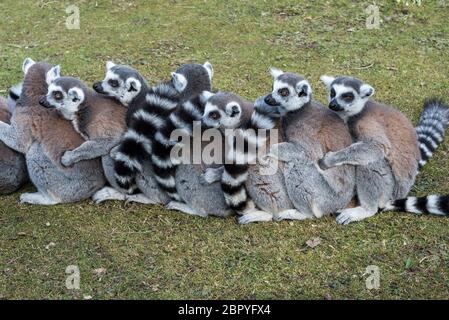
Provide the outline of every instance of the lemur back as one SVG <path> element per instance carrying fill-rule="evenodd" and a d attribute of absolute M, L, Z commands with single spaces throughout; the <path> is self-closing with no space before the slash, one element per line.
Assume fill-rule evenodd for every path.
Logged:
<path fill-rule="evenodd" d="M 387 160 L 390 165 L 397 183 L 402 186 L 398 191 L 398 197 L 405 197 L 413 184 L 418 171 L 418 164 L 421 158 L 417 135 L 415 129 L 411 123 L 402 113 L 395 109 L 386 105 L 372 101 L 368 101 L 365 106 L 362 112 L 348 119 L 348 125 L 352 135 L 356 141 L 362 141 L 380 139 L 379 142 L 384 150 Z"/>

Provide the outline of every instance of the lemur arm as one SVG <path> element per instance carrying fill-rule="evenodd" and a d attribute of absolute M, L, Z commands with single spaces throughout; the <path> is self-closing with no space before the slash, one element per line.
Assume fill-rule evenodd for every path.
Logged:
<path fill-rule="evenodd" d="M 0 122 L 0 140 L 10 148 L 18 152 L 25 154 L 26 150 L 24 146 L 20 143 L 17 132 L 14 126 L 8 124 L 1 121 Z"/>
<path fill-rule="evenodd" d="M 95 159 L 109 154 L 111 150 L 120 142 L 120 139 L 111 137 L 112 138 L 106 138 L 86 141 L 77 148 L 73 150 L 65 152 L 61 159 L 61 163 L 65 166 L 71 166 L 79 161 Z"/>
<path fill-rule="evenodd" d="M 337 152 L 328 152 L 319 162 L 320 168 L 324 170 L 337 166 L 346 165 L 362 166 L 370 164 L 385 158 L 388 146 L 380 141 L 371 140 L 355 142 L 351 145 Z"/>

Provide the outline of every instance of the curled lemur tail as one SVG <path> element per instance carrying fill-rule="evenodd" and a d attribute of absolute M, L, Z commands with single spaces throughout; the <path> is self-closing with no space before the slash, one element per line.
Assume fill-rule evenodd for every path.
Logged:
<path fill-rule="evenodd" d="M 17 101 L 20 97 L 22 90 L 22 83 L 19 84 L 10 88 L 9 91 L 9 98 L 13 100 L 13 101 Z"/>
<path fill-rule="evenodd" d="M 171 158 L 171 153 L 172 147 L 178 142 L 171 140 L 172 132 L 177 129 L 182 130 L 185 135 L 192 136 L 193 132 L 193 121 L 200 121 L 203 113 L 205 101 L 199 95 L 191 99 L 180 104 L 170 115 L 164 125 L 155 135 L 151 157 L 153 165 L 154 173 L 155 178 L 160 188 L 165 191 L 168 196 L 174 200 L 179 201 L 183 201 L 177 191 L 175 178 L 177 163 L 174 163 Z"/>
<path fill-rule="evenodd" d="M 421 154 L 421 159 L 419 163 L 419 168 L 423 167 L 431 157 L 442 141 L 449 122 L 449 107 L 441 101 L 437 99 L 429 99 L 424 104 L 424 109 L 420 117 L 416 130 L 418 136 L 419 146 Z"/>
<path fill-rule="evenodd" d="M 138 189 L 136 185 L 136 175 L 142 171 L 142 166 L 144 161 L 150 158 L 154 136 L 164 123 L 168 114 L 177 106 L 179 98 L 179 94 L 171 84 L 162 83 L 149 89 L 145 97 L 145 101 L 139 105 L 133 106 L 127 131 L 125 133 L 114 157 L 114 166 L 116 181 L 118 185 L 129 193 L 133 193 Z"/>
<path fill-rule="evenodd" d="M 417 214 L 448 216 L 449 214 L 449 195 L 444 196 L 430 195 L 429 196 L 419 197 L 409 197 L 402 199 L 392 201 L 391 200 L 383 210 L 384 211 L 394 211 L 409 212 Z"/>
<path fill-rule="evenodd" d="M 248 123 L 244 126 L 243 130 L 235 130 L 235 135 L 231 137 L 234 140 L 230 143 L 231 147 L 226 157 L 226 163 L 224 166 L 224 171 L 222 176 L 221 185 L 227 205 L 232 209 L 238 213 L 242 213 L 249 209 L 253 208 L 254 205 L 249 197 L 245 186 L 248 176 L 249 160 L 252 156 L 248 154 L 248 150 L 254 152 L 266 142 L 266 136 L 259 136 L 259 129 L 269 130 L 275 128 L 276 120 L 279 116 L 275 108 L 266 104 L 262 97 L 256 101 L 254 110 Z M 240 134 L 243 141 L 242 148 L 237 149 L 237 145 L 236 140 Z M 248 134 L 249 130 L 243 131 L 246 129 L 253 129 L 253 134 Z"/>

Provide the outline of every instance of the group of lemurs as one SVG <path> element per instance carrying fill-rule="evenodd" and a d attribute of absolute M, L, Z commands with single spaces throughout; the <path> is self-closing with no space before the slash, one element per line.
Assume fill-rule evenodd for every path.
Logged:
<path fill-rule="evenodd" d="M 312 99 L 312 88 L 309 82 L 297 74 L 270 69 L 274 80 L 272 92 L 251 102 L 231 93 L 212 91 L 213 68 L 211 64 L 185 64 L 172 73 L 170 78 L 151 86 L 138 71 L 128 66 L 107 62 L 105 77 L 90 89 L 79 79 L 61 75 L 60 67 L 26 58 L 23 64 L 24 79 L 21 84 L 11 88 L 8 98 L 0 98 L 0 194 L 13 193 L 29 180 L 38 190 L 34 193 L 22 193 L 19 202 L 40 205 L 50 205 L 75 202 L 91 198 L 96 203 L 111 200 L 164 205 L 168 208 L 193 215 L 226 217 L 237 213 L 240 223 L 280 220 L 304 220 L 335 214 L 340 225 L 365 219 L 383 210 L 442 215 L 449 215 L 449 196 L 408 197 L 420 168 L 427 162 L 442 141 L 449 122 L 449 109 L 442 101 L 435 99 L 427 100 L 416 128 L 401 112 L 389 106 L 373 101 L 374 88 L 361 80 L 351 77 L 320 77 L 330 93 L 328 108 Z M 193 137 L 194 123 L 200 123 L 200 133 L 213 128 L 221 132 L 222 145 L 227 146 L 219 164 L 180 162 L 172 157 L 173 148 L 183 143 L 193 148 L 189 142 Z M 189 141 L 183 142 L 172 138 L 173 130 L 181 130 Z M 259 132 L 279 131 L 278 141 Z M 261 170 L 275 164 L 273 174 L 263 174 Z M 266 151 L 260 156 L 248 152 L 253 148 Z M 237 148 L 237 138 L 244 140 L 244 148 Z M 247 134 L 250 129 L 257 135 Z M 205 143 L 199 147 L 205 151 Z"/>

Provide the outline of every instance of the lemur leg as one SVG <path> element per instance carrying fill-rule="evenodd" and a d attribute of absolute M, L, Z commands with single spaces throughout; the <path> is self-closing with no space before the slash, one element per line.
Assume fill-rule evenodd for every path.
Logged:
<path fill-rule="evenodd" d="M 20 199 L 20 203 L 24 204 L 47 205 L 55 205 L 59 203 L 59 202 L 48 195 L 40 192 L 35 192 L 37 193 L 27 193 L 21 194 Z"/>
<path fill-rule="evenodd" d="M 1 121 L 0 122 L 0 140 L 10 148 L 16 151 L 21 153 L 25 153 L 26 151 L 22 145 L 21 145 L 17 136 L 17 132 L 14 127 L 8 124 Z"/>
<path fill-rule="evenodd" d="M 119 140 L 117 139 L 112 138 L 108 139 L 102 139 L 86 141 L 77 148 L 73 150 L 65 152 L 61 159 L 62 164 L 65 166 L 71 166 L 76 163 L 83 160 L 88 160 L 97 158 L 102 157 L 109 154 L 111 149 L 118 144 Z"/>
<path fill-rule="evenodd" d="M 358 142 L 351 145 L 339 151 L 335 152 L 330 152 L 325 155 L 319 162 L 319 166 L 323 169 L 328 169 L 336 166 L 347 165 L 354 165 L 359 166 L 368 165 L 384 158 L 385 154 L 384 149 L 380 143 L 375 142 L 371 141 L 372 142 Z"/>
<path fill-rule="evenodd" d="M 241 224 L 247 224 L 257 222 L 263 222 L 272 221 L 274 216 L 270 213 L 263 211 L 255 209 L 248 212 L 243 215 L 238 219 L 238 223 Z"/>
<path fill-rule="evenodd" d="M 202 213 L 198 212 L 189 207 L 187 204 L 180 202 L 174 201 L 170 201 L 166 206 L 167 209 L 171 210 L 175 210 L 180 211 L 187 214 L 192 215 L 204 217 L 206 217 L 209 215 Z"/>
<path fill-rule="evenodd" d="M 358 198 L 360 203 L 359 207 L 345 209 L 340 211 L 340 213 L 336 219 L 337 223 L 346 225 L 352 222 L 363 220 L 376 214 L 379 208 L 383 208 L 391 198 L 393 193 L 395 182 L 393 174 L 389 165 L 386 160 L 381 160 L 366 166 L 359 166 L 356 170 L 356 186 Z"/>
<path fill-rule="evenodd" d="M 314 216 L 302 213 L 295 209 L 290 209 L 274 214 L 274 219 L 275 221 L 288 220 L 301 220 L 312 219 L 316 218 Z"/>
<path fill-rule="evenodd" d="M 206 185 L 221 181 L 221 177 L 222 177 L 224 171 L 224 167 L 222 165 L 221 167 L 213 168 L 207 168 L 204 173 L 200 176 L 200 182 L 204 185 Z"/>

